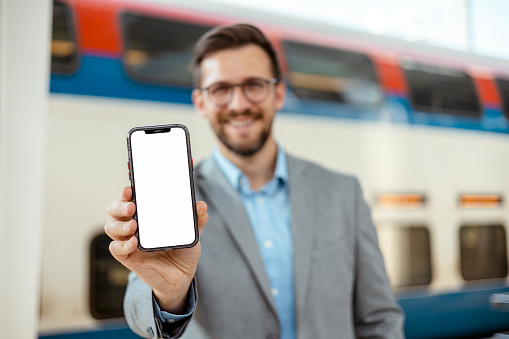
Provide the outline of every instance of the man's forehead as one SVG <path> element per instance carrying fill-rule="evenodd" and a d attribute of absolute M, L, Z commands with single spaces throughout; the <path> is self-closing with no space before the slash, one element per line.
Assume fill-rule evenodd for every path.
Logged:
<path fill-rule="evenodd" d="M 202 74 L 202 79 L 204 84 L 212 79 L 216 79 L 224 77 L 268 77 L 272 76 L 272 70 L 270 58 L 262 48 L 254 44 L 244 45 L 244 46 L 226 49 L 214 52 L 206 56 L 203 60 L 200 66 Z M 223 81 L 223 79 L 218 80 Z"/>

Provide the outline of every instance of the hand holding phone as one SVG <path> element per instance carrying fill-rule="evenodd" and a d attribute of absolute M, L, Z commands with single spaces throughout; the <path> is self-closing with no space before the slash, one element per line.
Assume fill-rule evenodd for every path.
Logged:
<path fill-rule="evenodd" d="M 165 240 L 163 244 L 155 244 L 154 249 L 168 248 L 173 250 L 159 251 L 141 251 L 141 246 L 145 250 L 151 247 L 145 243 L 145 247 L 139 245 L 138 236 L 140 236 L 138 225 L 134 217 L 137 210 L 134 202 L 134 192 L 132 187 L 125 187 L 122 192 L 121 199 L 108 204 L 108 212 L 112 219 L 105 224 L 105 232 L 113 240 L 110 245 L 110 252 L 114 257 L 151 287 L 160 307 L 164 310 L 178 315 L 184 306 L 191 281 L 194 276 L 201 251 L 196 224 L 200 233 L 208 220 L 207 205 L 201 201 L 194 206 L 194 194 L 192 176 L 192 162 L 187 129 L 181 125 L 171 126 L 148 128 L 148 135 L 167 131 L 167 129 L 175 127 L 174 131 L 184 130 L 185 142 L 185 148 L 180 141 L 172 146 L 181 145 L 177 148 L 185 150 L 176 156 L 183 169 L 187 168 L 187 179 L 183 178 L 183 182 L 188 182 L 189 186 L 180 186 L 185 191 L 191 191 L 191 198 L 187 193 L 181 196 L 187 197 L 185 217 L 186 223 L 178 224 L 186 227 L 186 234 L 184 240 L 179 242 Z M 138 168 L 139 170 L 137 151 L 133 151 L 130 143 L 130 177 L 132 181 Z M 150 151 L 151 157 L 155 154 L 160 154 L 167 158 L 175 158 L 175 154 L 166 153 L 165 148 L 154 145 Z M 191 205 L 193 218 L 189 217 L 188 205 Z M 198 241 L 195 246 L 191 247 L 193 243 L 192 239 Z M 138 196 L 138 202 L 143 200 L 144 196 Z M 182 140 L 182 133 L 175 133 L 175 137 L 179 134 Z M 172 177 L 175 179 L 181 176 L 180 174 Z M 184 152 L 186 160 L 182 162 L 183 156 Z M 164 216 L 165 224 L 169 219 Z M 143 215 L 139 222 L 144 222 Z M 135 180 L 133 186 L 138 187 Z M 141 238 L 144 238 L 143 228 Z M 187 161 L 187 165 L 181 164 Z M 178 191 L 173 189 L 174 194 Z"/>
<path fill-rule="evenodd" d="M 162 251 L 153 251 L 149 252 L 141 251 L 137 246 L 138 240 L 135 234 L 137 223 L 133 218 L 135 211 L 135 206 L 132 201 L 132 191 L 130 186 L 123 188 L 120 200 L 111 202 L 108 206 L 108 213 L 113 218 L 105 224 L 105 231 L 108 236 L 113 239 L 109 248 L 111 253 L 114 257 L 151 287 L 161 309 L 174 314 L 180 314 L 186 304 L 186 298 L 192 280 L 195 274 L 201 251 L 200 243 L 193 247 Z M 200 233 L 208 220 L 207 206 L 202 200 L 196 203 L 196 210 Z"/>

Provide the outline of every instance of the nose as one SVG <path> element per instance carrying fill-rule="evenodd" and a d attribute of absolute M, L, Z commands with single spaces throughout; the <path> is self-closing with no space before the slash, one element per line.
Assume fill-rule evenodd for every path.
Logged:
<path fill-rule="evenodd" d="M 246 98 L 240 86 L 235 86 L 232 90 L 232 94 L 231 92 L 232 97 L 230 102 L 228 106 L 231 110 L 235 110 L 236 111 L 241 112 L 247 109 L 252 105 Z"/>

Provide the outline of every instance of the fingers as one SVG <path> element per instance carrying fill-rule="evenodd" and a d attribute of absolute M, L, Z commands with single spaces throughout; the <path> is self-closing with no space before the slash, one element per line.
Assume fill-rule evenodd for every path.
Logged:
<path fill-rule="evenodd" d="M 108 205 L 107 210 L 109 214 L 113 219 L 117 220 L 126 221 L 130 220 L 133 216 L 135 212 L 135 206 L 133 202 L 129 201 L 118 200 L 112 202 Z"/>
<path fill-rule="evenodd" d="M 110 253 L 119 261 L 122 262 L 128 258 L 129 254 L 133 253 L 137 249 L 138 239 L 133 235 L 132 237 L 125 241 L 112 241 L 109 246 Z"/>
<path fill-rule="evenodd" d="M 121 195 L 121 199 L 110 203 L 107 208 L 109 215 L 116 220 L 126 221 L 130 220 L 133 216 L 135 212 L 135 205 L 131 202 L 132 196 L 132 192 L 131 187 L 128 186 L 123 188 Z"/>
<path fill-rule="evenodd" d="M 135 212 L 135 205 L 131 202 L 132 198 L 132 192 L 131 187 L 128 186 L 123 188 L 120 200 L 111 202 L 107 208 L 108 213 L 114 220 L 107 221 L 104 228 L 106 234 L 113 240 L 110 244 L 109 248 L 110 252 L 118 261 L 122 262 L 127 259 L 129 255 L 136 250 L 138 242 L 137 238 L 134 236 L 137 226 L 136 220 L 132 219 Z"/>
<path fill-rule="evenodd" d="M 123 188 L 121 195 L 121 200 L 124 201 L 131 201 L 132 199 L 132 190 L 130 186 L 127 186 Z"/>
<path fill-rule="evenodd" d="M 198 225 L 200 236 L 204 227 L 208 220 L 207 206 L 205 202 L 199 200 L 196 204 L 197 217 Z"/>
<path fill-rule="evenodd" d="M 124 240 L 131 237 L 135 233 L 137 226 L 137 222 L 133 219 L 125 222 L 117 220 L 111 220 L 107 221 L 104 228 L 105 232 L 111 239 L 116 240 Z"/>

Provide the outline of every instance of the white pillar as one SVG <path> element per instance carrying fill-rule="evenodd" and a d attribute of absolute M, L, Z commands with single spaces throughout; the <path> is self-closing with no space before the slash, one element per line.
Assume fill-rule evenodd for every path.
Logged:
<path fill-rule="evenodd" d="M 52 0 L 0 0 L 0 338 L 37 338 L 39 310 L 41 266 L 42 211 L 45 126 L 47 101 L 49 86 L 49 51 L 51 31 Z"/>

